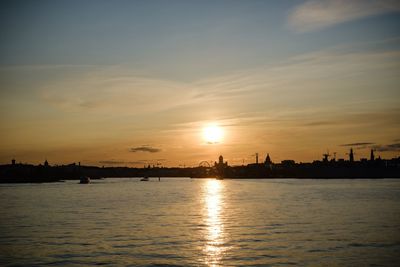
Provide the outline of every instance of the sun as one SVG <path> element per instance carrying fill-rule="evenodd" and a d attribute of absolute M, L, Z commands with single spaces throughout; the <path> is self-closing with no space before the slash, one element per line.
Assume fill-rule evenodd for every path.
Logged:
<path fill-rule="evenodd" d="M 210 144 L 220 143 L 222 140 L 223 136 L 223 132 L 222 128 L 216 125 L 209 125 L 203 129 L 203 137 L 206 142 Z"/>

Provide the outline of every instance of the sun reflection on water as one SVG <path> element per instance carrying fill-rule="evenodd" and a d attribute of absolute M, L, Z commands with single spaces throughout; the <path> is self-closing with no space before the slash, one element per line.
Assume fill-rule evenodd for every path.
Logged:
<path fill-rule="evenodd" d="M 222 181 L 216 180 L 207 180 L 204 185 L 203 191 L 205 207 L 205 212 L 204 216 L 207 229 L 205 234 L 206 244 L 204 248 L 206 255 L 206 264 L 210 266 L 215 266 L 219 265 L 222 257 L 226 250 L 225 244 L 226 240 L 224 229 L 223 221 L 221 217 L 221 214 L 223 210 L 224 204 L 222 197 L 223 195 L 224 185 Z"/>

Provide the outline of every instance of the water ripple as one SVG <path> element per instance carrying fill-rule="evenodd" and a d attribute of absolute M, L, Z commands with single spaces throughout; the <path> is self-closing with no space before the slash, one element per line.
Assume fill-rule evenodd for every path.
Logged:
<path fill-rule="evenodd" d="M 55 185 L 24 185 L 0 186 L 0 266 L 87 266 L 94 265 L 117 266 L 343 266 L 392 266 L 398 263 L 398 254 L 400 250 L 400 180 L 334 180 L 330 181 L 306 180 L 196 180 L 166 179 L 161 183 L 156 182 L 147 184 L 133 179 L 105 179 L 93 186 L 84 187 L 69 181 Z"/>

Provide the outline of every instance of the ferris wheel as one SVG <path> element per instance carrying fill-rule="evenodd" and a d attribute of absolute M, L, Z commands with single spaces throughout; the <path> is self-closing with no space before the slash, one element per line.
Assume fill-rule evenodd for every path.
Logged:
<path fill-rule="evenodd" d="M 203 167 L 210 168 L 211 166 L 209 162 L 205 161 L 201 161 L 199 164 L 199 167 Z"/>

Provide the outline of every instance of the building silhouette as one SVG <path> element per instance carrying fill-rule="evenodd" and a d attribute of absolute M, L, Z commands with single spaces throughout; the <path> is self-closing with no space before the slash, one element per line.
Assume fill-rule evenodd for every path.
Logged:
<path fill-rule="evenodd" d="M 353 149 L 350 149 L 348 161 L 344 159 L 332 160 L 316 160 L 312 162 L 298 163 L 293 160 L 283 160 L 279 163 L 273 163 L 268 152 L 263 164 L 251 163 L 246 165 L 236 166 L 229 166 L 221 154 L 216 162 L 212 165 L 205 161 L 196 167 L 173 167 L 169 168 L 144 166 L 143 168 L 111 167 L 83 166 L 81 164 L 57 165 L 51 166 L 46 159 L 44 163 L 37 165 L 17 163 L 13 158 L 9 164 L 0 165 L 0 183 L 48 182 L 52 182 L 69 179 L 73 179 L 77 180 L 82 176 L 87 176 L 94 179 L 105 177 L 138 177 L 149 176 L 160 177 L 225 178 L 248 178 L 252 179 L 261 178 L 313 178 L 317 179 L 340 178 L 400 178 L 400 157 L 389 159 L 383 159 L 379 156 L 375 156 L 375 151 L 371 149 L 369 159 L 366 157 L 355 162 Z"/>
<path fill-rule="evenodd" d="M 228 162 L 224 162 L 223 156 L 221 154 L 219 157 L 218 163 L 216 162 L 215 161 L 214 166 L 218 168 L 218 167 L 221 168 L 226 167 L 228 166 Z"/>
<path fill-rule="evenodd" d="M 267 153 L 266 160 L 265 158 L 264 164 L 266 168 L 271 169 L 273 164 L 270 158 L 269 153 Z"/>
<path fill-rule="evenodd" d="M 349 156 L 349 160 L 352 164 L 354 161 L 354 155 L 352 147 L 350 150 Z"/>
<path fill-rule="evenodd" d="M 375 150 L 371 149 L 370 156 L 370 161 L 374 161 L 375 160 L 374 151 Z"/>
<path fill-rule="evenodd" d="M 222 177 L 226 176 L 225 175 L 225 172 L 228 167 L 228 162 L 224 162 L 223 156 L 221 155 L 220 155 L 218 160 L 218 164 L 216 161 L 214 164 L 214 168 L 215 166 L 217 176 Z"/>

